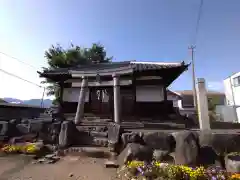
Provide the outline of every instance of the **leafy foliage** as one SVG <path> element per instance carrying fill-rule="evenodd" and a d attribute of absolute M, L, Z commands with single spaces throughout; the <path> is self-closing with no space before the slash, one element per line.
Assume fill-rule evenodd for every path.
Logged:
<path fill-rule="evenodd" d="M 53 45 L 46 51 L 45 52 L 45 57 L 47 61 L 48 65 L 49 66 L 42 69 L 47 70 L 54 70 L 60 68 L 67 68 L 82 65 L 111 62 L 112 58 L 113 57 L 107 57 L 106 52 L 104 46 L 98 43 L 93 43 L 91 47 L 90 48 L 86 48 L 78 46 L 73 44 L 68 48 L 64 49 L 63 47 L 58 44 L 57 45 Z M 48 83 L 47 90 L 47 95 L 49 96 L 54 94 L 55 98 L 54 102 L 57 102 L 59 97 L 59 88 L 56 83 L 57 82 L 54 82 L 49 79 L 45 79 L 45 80 L 41 82 L 44 84 Z"/>
<path fill-rule="evenodd" d="M 215 96 L 211 97 L 208 97 L 208 104 L 209 116 L 211 121 L 215 121 L 217 118 L 215 110 L 216 110 L 216 106 L 222 103 L 220 103 L 221 99 L 220 101 L 220 97 L 216 96 L 214 97 Z"/>

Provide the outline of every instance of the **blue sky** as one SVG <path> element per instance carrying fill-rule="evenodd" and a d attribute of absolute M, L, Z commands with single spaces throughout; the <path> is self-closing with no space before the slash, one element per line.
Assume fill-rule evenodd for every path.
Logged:
<path fill-rule="evenodd" d="M 44 51 L 52 44 L 59 43 L 66 47 L 70 44 L 71 40 L 75 44 L 83 46 L 89 46 L 94 42 L 100 42 L 105 45 L 109 56 L 114 56 L 114 60 L 119 61 L 127 60 L 150 61 L 162 61 L 171 62 L 184 60 L 189 63 L 190 56 L 188 51 L 188 47 L 192 42 L 195 32 L 196 22 L 200 0 L 153 0 L 149 1 L 139 0 L 63 0 L 43 0 L 39 1 L 25 0 L 18 1 L 10 0 L 1 0 L 0 5 L 0 51 L 9 54 L 38 68 L 42 66 L 46 66 L 46 62 L 44 58 Z M 239 59 L 240 51 L 240 0 L 204 0 L 202 16 L 197 40 L 196 59 L 196 71 L 197 77 L 205 77 L 209 88 L 217 90 L 223 90 L 222 83 L 223 79 L 235 72 L 239 71 L 240 63 Z M 0 97 L 5 96 L 9 96 L 27 99 L 36 97 L 40 98 L 42 93 L 42 89 L 38 87 L 1 73 L 0 75 L 1 81 Z M 6 70 L 38 84 L 40 81 L 34 69 L 16 61 L 4 55 L 0 55 L 0 67 Z M 191 79 L 191 71 L 187 71 L 170 87 L 174 90 L 188 89 L 192 88 Z"/>

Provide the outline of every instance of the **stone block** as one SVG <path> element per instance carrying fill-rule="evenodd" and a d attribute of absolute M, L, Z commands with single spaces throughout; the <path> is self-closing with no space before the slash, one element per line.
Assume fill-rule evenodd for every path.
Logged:
<path fill-rule="evenodd" d="M 16 127 L 20 134 L 26 134 L 30 133 L 30 128 L 28 124 L 17 124 Z"/>
<path fill-rule="evenodd" d="M 43 126 L 43 122 L 39 121 L 33 121 L 35 120 L 31 121 L 30 120 L 29 126 L 31 134 L 32 133 L 38 133 L 42 131 Z"/>
<path fill-rule="evenodd" d="M 133 143 L 129 143 L 123 151 L 119 154 L 118 159 L 118 163 L 120 166 L 127 163 L 128 162 L 134 160 L 150 162 L 152 160 L 153 154 L 153 149 L 151 147 L 142 145 L 140 144 Z"/>
<path fill-rule="evenodd" d="M 4 121 L 0 121 L 0 136 L 7 136 L 8 134 L 9 127 L 8 122 Z"/>
<path fill-rule="evenodd" d="M 107 137 L 108 135 L 108 133 L 106 132 L 90 131 L 90 135 L 96 137 Z"/>
<path fill-rule="evenodd" d="M 74 143 L 76 132 L 76 128 L 75 124 L 71 121 L 65 121 L 61 124 L 61 128 L 59 136 L 59 147 L 62 148 L 66 148 Z"/>
<path fill-rule="evenodd" d="M 119 124 L 115 123 L 109 123 L 108 128 L 108 140 L 110 144 L 115 144 L 119 142 L 120 136 L 120 130 L 121 126 Z"/>
<path fill-rule="evenodd" d="M 193 132 L 187 131 L 183 131 L 179 132 L 173 133 L 176 143 L 175 154 L 174 152 L 175 158 L 175 164 L 192 165 L 197 165 L 198 161 L 199 153 L 199 146 L 197 137 Z"/>
<path fill-rule="evenodd" d="M 118 168 L 119 166 L 116 160 L 107 160 L 105 163 L 105 167 L 108 168 Z"/>
<path fill-rule="evenodd" d="M 176 143 L 174 138 L 171 134 L 163 132 L 151 132 L 147 133 L 144 133 L 143 136 L 143 140 L 146 145 L 152 147 L 153 149 L 157 149 L 167 151 L 165 152 L 170 152 L 174 151 Z"/>

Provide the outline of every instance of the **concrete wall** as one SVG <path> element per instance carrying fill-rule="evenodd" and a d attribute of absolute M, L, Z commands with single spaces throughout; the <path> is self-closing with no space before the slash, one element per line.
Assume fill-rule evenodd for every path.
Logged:
<path fill-rule="evenodd" d="M 238 77 L 240 77 L 240 72 L 239 72 L 224 80 L 224 84 L 226 100 L 227 105 L 232 106 L 236 105 L 236 111 L 238 119 L 239 124 L 240 122 L 240 84 L 238 84 L 238 85 L 233 82 L 235 81 L 234 79 Z"/>

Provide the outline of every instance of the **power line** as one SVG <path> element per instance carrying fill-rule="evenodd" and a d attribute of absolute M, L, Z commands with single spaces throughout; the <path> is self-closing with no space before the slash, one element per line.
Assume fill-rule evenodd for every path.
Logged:
<path fill-rule="evenodd" d="M 30 67 L 36 70 L 40 69 L 32 65 L 21 60 L 6 53 L 0 51 L 0 54 L 2 54 L 15 60 Z"/>
<path fill-rule="evenodd" d="M 41 88 L 45 88 L 44 87 L 32 82 L 21 77 L 12 73 L 6 71 L 2 69 L 0 69 L 0 71 L 6 74 L 19 79 L 31 84 L 32 84 Z"/>
<path fill-rule="evenodd" d="M 199 7 L 197 20 L 196 24 L 195 33 L 193 40 L 193 44 L 196 44 L 197 40 L 197 36 L 199 31 L 200 22 L 202 15 L 203 0 L 200 0 L 200 4 Z"/>
<path fill-rule="evenodd" d="M 192 70 L 192 76 L 193 92 L 193 96 L 194 106 L 197 113 L 198 111 L 197 97 L 196 86 L 196 80 L 195 69 L 194 52 L 195 47 L 196 49 L 197 37 L 198 33 L 200 24 L 200 22 L 202 15 L 203 0 L 200 0 L 200 2 L 198 14 L 196 26 L 195 33 L 193 40 L 193 43 L 189 48 L 191 52 L 191 56 Z"/>

